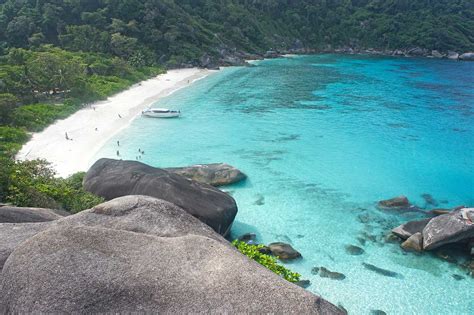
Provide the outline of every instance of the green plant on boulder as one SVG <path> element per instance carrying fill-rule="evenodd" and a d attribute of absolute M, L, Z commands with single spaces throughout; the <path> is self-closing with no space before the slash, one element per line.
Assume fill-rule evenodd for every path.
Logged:
<path fill-rule="evenodd" d="M 251 245 L 239 240 L 234 240 L 232 243 L 241 253 L 254 260 L 265 267 L 292 283 L 297 282 L 300 280 L 301 275 L 297 273 L 292 271 L 278 263 L 276 258 L 267 254 L 260 252 L 260 250 L 264 248 L 264 245 Z"/>
<path fill-rule="evenodd" d="M 40 207 L 56 209 L 62 209 L 74 213 L 90 208 L 104 201 L 104 199 L 83 190 L 82 185 L 82 180 L 85 173 L 77 173 L 65 179 L 56 177 L 54 170 L 50 167 L 49 163 L 43 160 L 22 161 L 10 161 L 10 162 L 1 168 L 4 174 L 0 178 L 0 197 L 7 202 L 17 206 L 34 207 Z"/>

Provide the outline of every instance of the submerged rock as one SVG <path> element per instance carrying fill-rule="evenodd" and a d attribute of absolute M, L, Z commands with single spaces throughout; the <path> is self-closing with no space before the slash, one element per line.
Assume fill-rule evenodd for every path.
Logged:
<path fill-rule="evenodd" d="M 256 239 L 256 234 L 254 233 L 246 233 L 238 237 L 238 240 L 242 242 L 248 243 L 250 242 L 254 242 Z"/>
<path fill-rule="evenodd" d="M 264 310 L 269 313 L 342 314 L 338 308 L 317 296 L 296 286 L 241 254 L 213 230 L 180 208 L 168 202 L 145 196 L 127 196 L 100 205 L 92 209 L 53 222 L 28 224 L 32 226 L 50 225 L 50 227 L 18 245 L 4 265 L 0 287 L 0 313 L 177 313 L 256 313 Z M 237 296 L 235 287 L 244 287 Z"/>
<path fill-rule="evenodd" d="M 182 176 L 135 161 L 123 161 L 103 158 L 94 163 L 85 176 L 83 184 L 85 189 L 108 200 L 127 195 L 146 195 L 165 200 L 177 205 L 210 226 L 221 235 L 227 235 L 237 212 L 237 206 L 235 200 L 227 194 L 209 185 L 190 180 Z"/>
<path fill-rule="evenodd" d="M 414 234 L 420 232 L 424 231 L 423 230 L 431 219 L 432 218 L 428 218 L 428 219 L 419 220 L 415 221 L 411 221 L 403 224 L 393 229 L 392 228 L 392 233 L 399 237 L 403 239 L 407 239 Z"/>
<path fill-rule="evenodd" d="M 382 209 L 399 209 L 397 210 L 407 209 L 411 207 L 411 205 L 407 197 L 405 196 L 400 196 L 389 199 L 378 201 L 378 207 Z"/>
<path fill-rule="evenodd" d="M 55 220 L 62 218 L 65 216 L 69 215 L 69 213 L 60 210 L 56 210 L 41 208 L 23 207 L 19 207 L 9 206 L 3 205 L 5 206 L 0 206 L 0 223 L 18 223 L 39 222 L 43 222 Z"/>
<path fill-rule="evenodd" d="M 387 313 L 381 310 L 371 310 L 370 313 L 370 315 L 387 315 Z"/>
<path fill-rule="evenodd" d="M 365 252 L 364 249 L 361 248 L 357 246 L 351 245 L 347 245 L 345 248 L 347 253 L 351 255 L 361 255 Z"/>
<path fill-rule="evenodd" d="M 452 274 L 452 277 L 456 280 L 461 281 L 459 280 L 464 280 L 465 278 L 466 277 L 456 274 Z"/>
<path fill-rule="evenodd" d="M 218 186 L 227 185 L 239 182 L 247 178 L 247 176 L 239 170 L 227 164 L 221 163 L 214 163 L 212 164 L 202 164 L 185 167 L 169 168 L 165 168 L 165 170 L 185 177 L 193 180 L 199 182 L 207 184 L 214 186 Z"/>
<path fill-rule="evenodd" d="M 308 288 L 311 284 L 310 280 L 301 280 L 294 283 L 296 284 L 296 285 L 303 288 Z"/>
<path fill-rule="evenodd" d="M 268 247 L 272 253 L 274 255 L 278 257 L 279 259 L 284 260 L 289 260 L 299 258 L 301 257 L 301 254 L 297 251 L 290 245 L 286 243 L 280 242 L 276 242 L 268 245 Z"/>
<path fill-rule="evenodd" d="M 458 242 L 463 240 L 467 240 L 474 237 L 474 208 L 464 208 L 462 209 L 456 210 L 448 214 L 441 215 L 430 220 L 429 222 L 423 230 L 423 248 L 426 250 L 431 250 L 439 247 L 445 244 Z"/>
<path fill-rule="evenodd" d="M 417 232 L 409 237 L 406 241 L 401 244 L 401 246 L 404 250 L 408 251 L 412 251 L 421 252 L 423 249 L 423 238 L 421 233 Z"/>
<path fill-rule="evenodd" d="M 334 280 L 343 280 L 347 277 L 344 274 L 337 272 L 330 271 L 330 270 L 324 267 L 313 267 L 311 271 L 312 274 L 315 275 L 319 274 L 320 277 L 333 279 Z"/>
<path fill-rule="evenodd" d="M 426 193 L 421 195 L 421 196 L 425 201 L 426 205 L 437 206 L 438 206 L 438 203 L 432 195 Z"/>
<path fill-rule="evenodd" d="M 402 275 L 392 271 L 378 267 L 374 265 L 366 263 L 362 263 L 363 266 L 367 269 L 374 272 L 384 276 L 395 278 L 403 278 L 403 276 Z"/>

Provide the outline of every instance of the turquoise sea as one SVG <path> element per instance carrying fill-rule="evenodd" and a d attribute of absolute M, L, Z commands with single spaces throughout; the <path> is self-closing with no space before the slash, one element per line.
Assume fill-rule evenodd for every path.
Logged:
<path fill-rule="evenodd" d="M 385 234 L 400 223 L 423 216 L 419 213 L 391 213 L 375 209 L 376 201 L 403 194 L 421 208 L 452 207 L 462 204 L 474 206 L 474 63 L 440 60 L 338 55 L 316 55 L 260 61 L 253 67 L 226 68 L 158 102 L 153 106 L 180 109 L 184 116 L 179 119 L 163 119 L 137 118 L 130 127 L 116 135 L 96 156 L 115 158 L 118 139 L 122 158 L 135 160 L 139 149 L 146 151 L 141 161 L 158 167 L 181 166 L 199 163 L 226 162 L 244 171 L 249 176 L 247 182 L 224 188 L 237 200 L 239 211 L 231 233 L 235 236 L 254 231 L 262 244 L 277 241 L 289 242 L 302 253 L 303 259 L 286 265 L 312 281 L 309 290 L 336 304 L 340 304 L 352 314 L 369 314 L 373 310 L 382 310 L 389 314 L 472 314 L 474 310 L 474 280 L 459 266 L 467 257 L 456 257 L 458 264 L 448 262 L 428 254 L 419 255 L 403 252 L 397 243 L 385 242 Z M 335 280 L 311 274 L 312 267 L 322 267 L 345 274 L 345 280 Z M 398 273 L 395 278 L 369 270 L 364 263 Z M 362 255 L 350 255 L 346 250 L 346 245 L 355 245 L 365 249 Z M 434 200 L 425 200 L 422 194 L 429 194 Z"/>

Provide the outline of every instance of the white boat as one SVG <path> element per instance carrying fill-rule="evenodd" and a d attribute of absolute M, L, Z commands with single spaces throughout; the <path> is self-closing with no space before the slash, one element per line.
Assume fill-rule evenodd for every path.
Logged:
<path fill-rule="evenodd" d="M 181 113 L 179 110 L 173 110 L 161 108 L 149 108 L 143 111 L 142 110 L 142 115 L 158 118 L 170 118 L 179 117 Z"/>

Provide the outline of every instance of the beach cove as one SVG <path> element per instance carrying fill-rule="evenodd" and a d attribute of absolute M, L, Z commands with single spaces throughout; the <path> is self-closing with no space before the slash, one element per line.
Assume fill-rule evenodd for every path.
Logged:
<path fill-rule="evenodd" d="M 161 98 L 168 96 L 180 89 L 188 86 L 214 72 L 210 70 L 194 68 L 186 69 L 170 70 L 166 73 L 139 83 L 122 92 L 110 97 L 106 100 L 93 103 L 86 106 L 64 120 L 60 120 L 51 125 L 41 132 L 33 134 L 29 142 L 25 144 L 17 155 L 17 159 L 23 160 L 30 159 L 44 159 L 51 163 L 58 176 L 66 177 L 80 171 L 86 171 L 93 161 L 91 160 L 102 146 L 115 134 L 126 127 L 146 108 Z"/>

